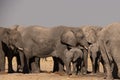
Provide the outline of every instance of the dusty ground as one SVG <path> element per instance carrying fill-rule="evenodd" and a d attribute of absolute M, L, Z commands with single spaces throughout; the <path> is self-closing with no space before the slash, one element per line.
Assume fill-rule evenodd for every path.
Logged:
<path fill-rule="evenodd" d="M 41 60 L 40 64 L 41 62 L 41 68 L 44 72 L 43 73 L 31 74 L 25 74 L 19 73 L 5 74 L 1 74 L 0 76 L 0 80 L 102 80 L 103 78 L 103 74 L 101 73 L 102 74 L 96 75 L 87 74 L 89 75 L 72 76 L 68 76 L 64 74 L 52 73 L 51 73 L 53 66 L 53 62 L 51 57 L 46 59 L 48 60 L 47 61 L 43 60 L 45 59 Z M 14 57 L 13 62 L 13 67 L 15 71 L 16 69 L 16 60 Z M 91 64 L 89 63 L 91 63 L 89 59 L 88 60 L 89 65 L 88 70 L 91 71 Z M 7 60 L 6 62 L 6 73 L 7 71 Z M 100 70 L 102 72 L 102 66 Z"/>

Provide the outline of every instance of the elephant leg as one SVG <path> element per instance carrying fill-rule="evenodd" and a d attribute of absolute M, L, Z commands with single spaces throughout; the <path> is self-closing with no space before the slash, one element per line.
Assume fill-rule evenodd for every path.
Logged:
<path fill-rule="evenodd" d="M 30 60 L 27 56 L 24 68 L 24 72 L 23 70 L 24 73 L 29 73 L 30 71 L 30 63 L 29 65 L 30 61 L 28 60 Z"/>
<path fill-rule="evenodd" d="M 73 62 L 73 70 L 72 74 L 75 75 L 77 75 L 79 69 L 77 68 L 80 66 L 77 66 L 77 62 Z"/>
<path fill-rule="evenodd" d="M 37 65 L 37 71 L 41 72 L 39 71 L 41 71 L 40 63 L 40 59 L 41 58 L 37 57 L 36 56 L 35 61 Z"/>
<path fill-rule="evenodd" d="M 17 53 L 16 57 L 17 65 L 17 72 L 20 72 L 21 64 L 20 57 Z"/>
<path fill-rule="evenodd" d="M 83 69 L 84 63 L 83 59 L 81 59 L 80 67 L 80 71 L 82 75 L 83 73 L 83 72 L 82 69 L 83 71 L 82 67 Z"/>
<path fill-rule="evenodd" d="M 53 57 L 53 63 L 54 61 L 53 68 L 53 72 L 65 73 L 64 72 L 64 65 L 63 61 L 59 58 L 55 57 Z"/>
<path fill-rule="evenodd" d="M 54 64 L 53 67 L 53 72 L 57 72 L 59 70 L 58 59 L 56 57 L 52 57 L 53 59 Z"/>
<path fill-rule="evenodd" d="M 119 64 L 114 61 L 113 62 L 112 66 L 113 70 L 112 68 L 112 74 L 115 79 L 120 79 L 120 62 Z"/>
<path fill-rule="evenodd" d="M 13 73 L 14 71 L 12 65 L 12 59 L 13 57 L 12 56 L 8 56 L 8 73 Z"/>
<path fill-rule="evenodd" d="M 99 70 L 100 63 L 100 59 L 98 58 L 97 57 L 96 61 L 95 65 L 96 63 L 95 69 L 96 74 L 97 73 L 101 72 Z"/>
<path fill-rule="evenodd" d="M 88 53 L 86 49 L 83 50 L 84 54 L 84 65 L 82 69 L 83 69 L 83 74 L 87 74 L 88 61 Z"/>
<path fill-rule="evenodd" d="M 34 73 L 39 73 L 40 71 L 40 58 L 36 57 L 32 59 L 35 59 L 30 63 L 31 67 L 31 72 Z"/>
<path fill-rule="evenodd" d="M 112 73 L 110 65 L 107 54 L 108 54 L 106 51 L 105 45 L 103 41 L 100 40 L 99 45 L 100 43 L 100 49 L 103 60 L 105 64 L 104 65 L 106 70 L 106 74 L 105 78 L 109 80 L 113 79 Z"/>
<path fill-rule="evenodd" d="M 95 61 L 93 61 L 92 64 L 92 72 L 93 74 L 96 73 L 95 67 L 96 65 L 95 66 Z"/>
<path fill-rule="evenodd" d="M 58 72 L 64 72 L 64 64 L 60 58 L 58 62 L 58 68 L 59 66 Z"/>
<path fill-rule="evenodd" d="M 92 65 L 92 74 L 96 73 L 95 72 L 95 59 L 92 55 L 91 53 L 90 56 L 90 57 Z"/>
<path fill-rule="evenodd" d="M 71 62 L 67 62 L 69 63 L 66 63 L 66 73 L 69 75 L 71 75 Z"/>
<path fill-rule="evenodd" d="M 3 51 L 3 49 L 2 51 L 0 47 L 0 60 L 1 58 L 0 63 L 0 73 L 4 73 L 5 71 L 5 55 Z"/>
<path fill-rule="evenodd" d="M 27 69 L 25 68 L 27 61 L 27 59 L 24 54 L 23 51 L 19 51 L 19 57 L 21 65 L 19 67 L 19 72 L 23 72 Z"/>
<path fill-rule="evenodd" d="M 103 67 L 103 71 L 106 75 L 107 70 L 106 72 L 105 64 L 102 58 L 103 57 L 99 58 L 102 59 L 100 61 Z"/>

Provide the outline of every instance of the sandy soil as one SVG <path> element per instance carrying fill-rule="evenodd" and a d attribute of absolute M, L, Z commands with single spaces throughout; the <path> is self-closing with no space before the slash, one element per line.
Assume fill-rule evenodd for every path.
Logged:
<path fill-rule="evenodd" d="M 51 57 L 47 58 L 47 60 L 46 62 L 43 58 L 40 63 L 41 63 L 41 69 L 45 72 L 41 73 L 38 73 L 34 74 L 36 73 L 32 74 L 34 73 L 28 74 L 17 73 L 5 74 L 0 74 L 0 80 L 102 80 L 104 76 L 103 73 L 102 73 L 95 75 L 89 74 L 85 75 L 73 76 L 74 75 L 68 76 L 64 74 L 53 73 L 51 72 L 53 67 L 53 62 Z M 14 58 L 13 61 L 13 67 L 15 71 L 16 69 L 16 58 Z M 89 62 L 88 66 L 88 70 L 91 71 L 92 66 L 91 68 L 91 63 L 89 59 L 88 60 L 88 64 Z M 7 66 L 8 62 L 7 64 L 7 59 L 6 62 L 6 73 L 8 68 Z M 100 71 L 102 72 L 102 67 L 100 67 Z"/>

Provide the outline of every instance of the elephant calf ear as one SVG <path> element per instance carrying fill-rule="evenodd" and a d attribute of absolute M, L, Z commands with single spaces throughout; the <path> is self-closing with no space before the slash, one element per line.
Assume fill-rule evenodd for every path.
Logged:
<path fill-rule="evenodd" d="M 76 43 L 76 38 L 73 32 L 72 31 L 68 31 L 64 33 L 63 33 L 61 37 L 61 42 L 66 45 L 72 46 L 76 46 L 77 42 Z"/>

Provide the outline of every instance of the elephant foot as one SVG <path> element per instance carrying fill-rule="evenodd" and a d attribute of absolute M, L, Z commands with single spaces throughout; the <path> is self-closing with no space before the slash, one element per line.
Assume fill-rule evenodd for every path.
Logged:
<path fill-rule="evenodd" d="M 82 71 L 82 74 L 86 75 L 88 72 L 85 68 L 82 68 L 81 73 Z"/>
<path fill-rule="evenodd" d="M 80 72 L 79 72 L 76 74 L 79 76 L 84 74 Z"/>
<path fill-rule="evenodd" d="M 85 71 L 83 71 L 82 74 L 85 75 L 88 73 Z"/>
<path fill-rule="evenodd" d="M 38 70 L 34 70 L 36 71 L 31 71 L 31 73 L 40 73 L 42 71 Z"/>
<path fill-rule="evenodd" d="M 15 73 L 15 71 L 13 70 L 9 70 L 8 73 Z"/>
<path fill-rule="evenodd" d="M 72 73 L 72 76 L 76 76 L 78 74 L 76 73 Z"/>
<path fill-rule="evenodd" d="M 96 73 L 95 72 L 91 72 L 90 75 L 96 75 Z"/>
<path fill-rule="evenodd" d="M 67 73 L 67 75 L 72 75 L 72 73 Z"/>
<path fill-rule="evenodd" d="M 19 73 L 23 73 L 23 69 L 19 69 L 21 68 L 17 69 L 18 74 Z"/>

